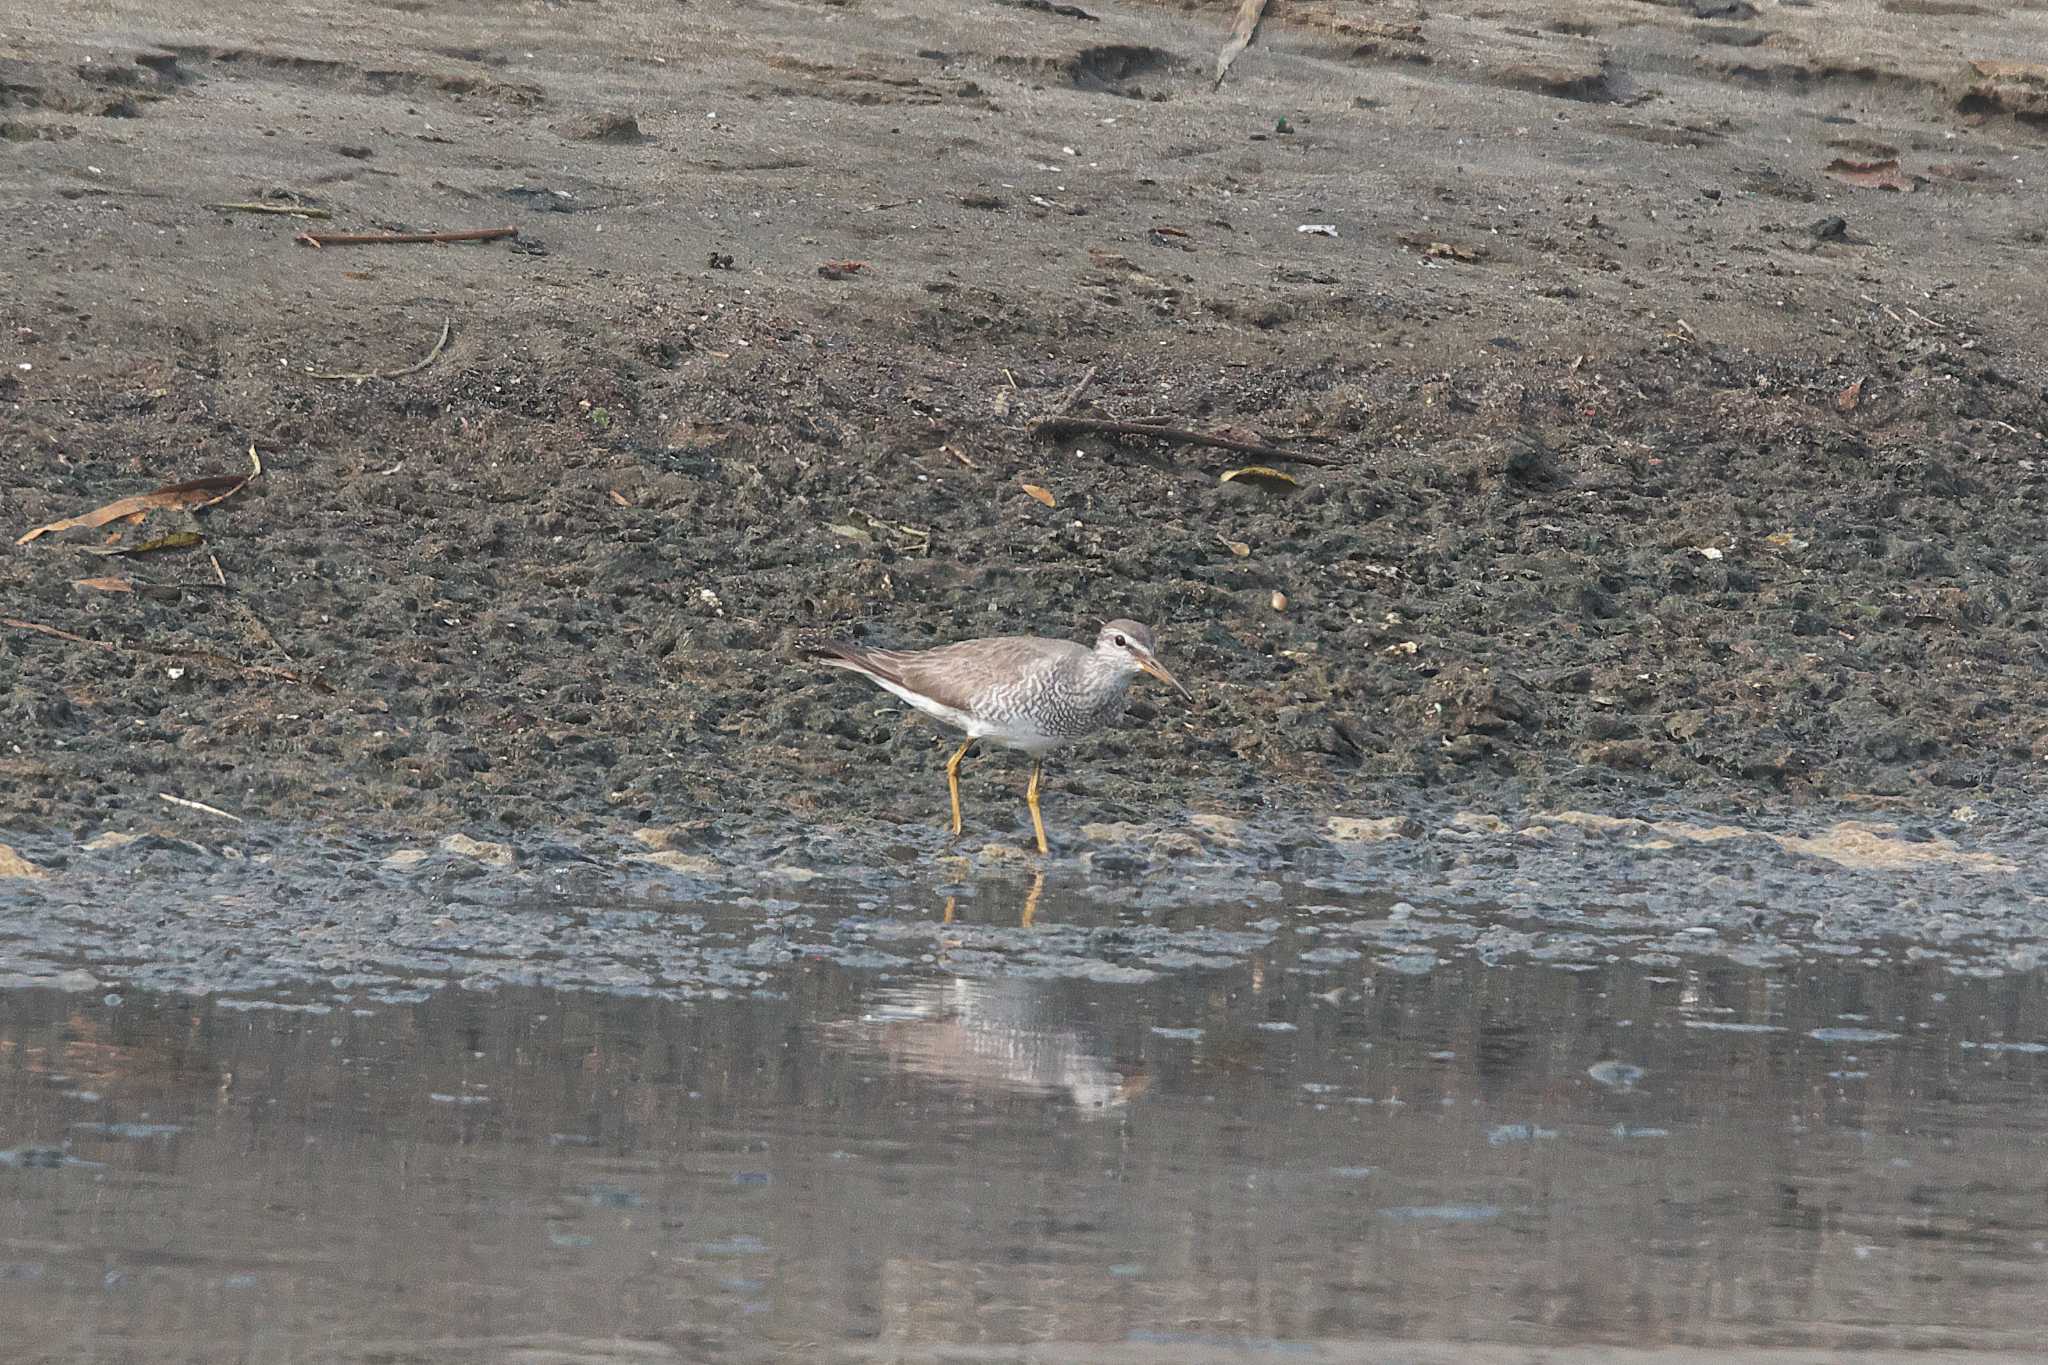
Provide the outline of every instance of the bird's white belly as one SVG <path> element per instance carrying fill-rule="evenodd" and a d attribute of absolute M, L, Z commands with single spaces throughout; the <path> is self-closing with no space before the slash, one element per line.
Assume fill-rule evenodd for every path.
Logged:
<path fill-rule="evenodd" d="M 1002 726 L 975 717 L 964 711 L 951 707 L 910 691 L 888 680 L 870 675 L 874 682 L 913 707 L 971 738 L 990 742 L 1036 754 L 1042 754 L 1065 742 L 1062 738 L 1046 735 L 1027 726 Z"/>

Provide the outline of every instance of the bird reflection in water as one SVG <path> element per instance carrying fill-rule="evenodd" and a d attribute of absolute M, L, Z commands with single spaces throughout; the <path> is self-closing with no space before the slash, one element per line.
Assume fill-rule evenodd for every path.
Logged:
<path fill-rule="evenodd" d="M 831 1029 L 835 1042 L 885 1057 L 894 1069 L 979 1093 L 1065 1096 L 1082 1117 L 1108 1117 L 1144 1091 L 1147 1079 L 1140 1068 L 1114 1066 L 1085 1028 L 1059 1018 L 1066 1003 L 1054 982 L 1008 978 L 952 978 L 909 985 L 885 992 L 865 1014 Z M 1032 925 L 1044 887 L 1044 873 L 1039 871 L 1026 895 L 1019 919 L 1020 928 Z M 948 898 L 943 922 L 955 923 L 957 904 Z"/>
<path fill-rule="evenodd" d="M 1034 873 L 1032 885 L 1026 894 L 1019 921 L 1019 927 L 1027 928 L 1033 925 L 1045 884 L 1045 874 L 1042 869 Z M 948 896 L 943 910 L 942 923 L 955 924 L 957 912 L 957 896 Z"/>

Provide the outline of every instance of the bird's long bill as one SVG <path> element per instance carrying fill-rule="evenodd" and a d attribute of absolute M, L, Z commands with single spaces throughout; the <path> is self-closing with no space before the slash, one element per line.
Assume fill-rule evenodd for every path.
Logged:
<path fill-rule="evenodd" d="M 1169 671 L 1154 658 L 1146 656 L 1136 658 L 1140 668 L 1172 686 L 1186 698 L 1193 700 L 1190 692 L 1173 677 Z"/>

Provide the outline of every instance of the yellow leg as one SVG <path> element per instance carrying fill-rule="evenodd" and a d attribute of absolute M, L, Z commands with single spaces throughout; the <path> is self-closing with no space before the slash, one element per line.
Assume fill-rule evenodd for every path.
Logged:
<path fill-rule="evenodd" d="M 1027 800 L 1036 836 L 1038 850 L 1042 855 L 1050 853 L 1041 816 L 1038 795 L 1043 760 L 1034 759 L 1033 767 L 1027 791 Z"/>
<path fill-rule="evenodd" d="M 946 766 L 951 802 L 952 819 L 951 832 L 956 838 L 962 834 L 962 817 L 958 778 L 958 767 L 967 754 L 974 740 L 970 738 L 964 742 L 951 758 Z"/>

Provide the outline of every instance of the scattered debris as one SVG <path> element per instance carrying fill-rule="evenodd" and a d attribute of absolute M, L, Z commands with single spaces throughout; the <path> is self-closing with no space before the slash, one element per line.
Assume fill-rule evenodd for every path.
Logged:
<path fill-rule="evenodd" d="M 1249 558 L 1251 553 L 1251 547 L 1244 542 L 1233 540 L 1220 534 L 1216 538 L 1219 544 L 1226 548 L 1232 555 L 1238 558 Z"/>
<path fill-rule="evenodd" d="M 929 556 L 931 551 L 932 533 L 928 528 L 921 528 L 889 521 L 860 510 L 856 510 L 869 526 L 894 538 L 898 550 L 907 554 Z"/>
<path fill-rule="evenodd" d="M 1097 366 L 1091 365 L 1084 373 L 1081 378 L 1054 410 L 1054 414 L 1063 414 L 1070 411 L 1093 380 L 1097 372 Z"/>
<path fill-rule="evenodd" d="M 311 687 L 323 693 L 332 694 L 337 690 L 321 678 L 302 676 L 291 671 L 266 665 L 249 664 L 206 650 L 110 642 L 93 639 L 41 623 L 10 617 L 0 617 L 0 626 L 37 633 L 48 637 L 109 652 L 143 654 L 165 657 L 193 659 L 229 668 L 247 677 L 280 681 Z"/>
<path fill-rule="evenodd" d="M 1848 239 L 1848 222 L 1844 217 L 1837 215 L 1830 215 L 1810 224 L 1806 230 L 1808 234 L 1818 241 L 1844 241 Z"/>
<path fill-rule="evenodd" d="M 1835 397 L 1835 405 L 1838 411 L 1846 414 L 1855 411 L 1860 403 L 1866 378 L 1859 378 L 1841 390 Z"/>
<path fill-rule="evenodd" d="M 866 268 L 866 262 L 851 260 L 837 260 L 822 262 L 817 269 L 818 276 L 830 280 L 850 278 Z"/>
<path fill-rule="evenodd" d="M 1927 170 L 1931 176 L 1955 183 L 1989 185 L 2003 185 L 2008 182 L 2008 178 L 1981 165 L 1964 163 L 1936 163 L 1928 166 Z"/>
<path fill-rule="evenodd" d="M 1338 236 L 1337 226 L 1333 224 L 1305 223 L 1297 226 L 1297 233 L 1305 235 L 1316 235 L 1334 238 Z"/>
<path fill-rule="evenodd" d="M 1485 259 L 1488 253 L 1482 248 L 1472 248 L 1412 235 L 1402 235 L 1397 239 L 1400 244 L 1414 250 L 1426 259 L 1446 259 L 1464 263 L 1477 263 Z"/>
<path fill-rule="evenodd" d="M 1057 3 L 1052 0 L 995 0 L 998 4 L 1030 11 L 1094 22 L 1099 22 L 1099 17 L 1077 6 Z"/>
<path fill-rule="evenodd" d="M 1993 116 L 2003 114 L 2037 126 L 2048 121 L 2048 63 L 1989 59 L 1979 59 L 1970 63 L 1975 76 L 1955 106 L 1972 123 L 1981 123 Z"/>
<path fill-rule="evenodd" d="M 1143 438 L 1220 449 L 1285 463 L 1295 463 L 1319 467 L 1337 467 L 1341 461 L 1253 442 L 1249 442 L 1156 423 L 1062 416 L 1053 416 L 1034 422 L 1030 429 L 1034 435 L 1054 439 L 1068 435 L 1089 434 Z"/>
<path fill-rule="evenodd" d="M 1057 505 L 1055 496 L 1048 490 L 1040 486 L 1028 483 L 1021 483 L 1021 487 L 1024 492 L 1048 508 L 1053 508 Z"/>
<path fill-rule="evenodd" d="M 254 444 L 250 447 L 251 471 L 241 475 L 210 476 L 160 488 L 149 493 L 121 499 L 78 517 L 64 519 L 30 530 L 16 540 L 16 545 L 26 544 L 46 534 L 77 528 L 93 529 L 121 519 L 136 517 L 155 509 L 181 508 L 195 511 L 219 503 L 238 492 L 263 471 Z"/>
<path fill-rule="evenodd" d="M 732 254 L 715 252 L 709 253 L 708 264 L 709 269 L 721 271 L 731 271 L 735 269 L 735 259 Z"/>
<path fill-rule="evenodd" d="M 511 868 L 517 864 L 517 854 L 509 844 L 479 840 L 457 831 L 443 837 L 439 845 L 440 850 L 451 855 L 470 859 L 500 868 Z"/>
<path fill-rule="evenodd" d="M 134 593 L 133 584 L 124 578 L 108 576 L 77 579 L 73 581 L 73 587 L 80 590 L 116 593 Z"/>
<path fill-rule="evenodd" d="M 408 376 L 422 371 L 432 365 L 446 347 L 452 334 L 452 318 L 445 320 L 443 328 L 432 348 L 424 358 L 412 365 L 389 371 L 351 372 L 319 372 L 307 367 L 305 372 L 311 377 L 323 380 L 340 380 L 358 383 L 374 379 L 393 379 Z"/>
<path fill-rule="evenodd" d="M 309 219 L 328 220 L 332 216 L 329 210 L 286 203 L 254 202 L 223 202 L 206 204 L 206 208 L 213 210 L 291 216 Z"/>
<path fill-rule="evenodd" d="M 480 242 L 519 237 L 517 227 L 479 229 L 427 232 L 356 233 L 299 233 L 294 240 L 301 244 L 317 249 L 330 246 L 352 245 Z"/>
<path fill-rule="evenodd" d="M 619 490 L 615 488 L 608 490 L 609 499 L 618 507 L 627 508 L 635 505 Z"/>
<path fill-rule="evenodd" d="M 1825 168 L 1827 174 L 1846 183 L 1860 187 L 1901 192 L 1912 192 L 1916 186 L 1916 178 L 1902 174 L 1899 161 L 1895 158 L 1872 161 L 1858 161 L 1837 157 Z"/>
<path fill-rule="evenodd" d="M 1267 0 L 1242 0 L 1230 38 L 1218 56 L 1213 88 L 1220 89 L 1231 66 L 1237 58 L 1252 43 L 1267 4 Z"/>
<path fill-rule="evenodd" d="M 79 546 L 82 553 L 99 557 L 136 556 L 163 550 L 195 548 L 204 543 L 204 538 L 198 531 L 181 530 L 164 534 L 135 545 L 115 544 L 103 546 Z"/>
<path fill-rule="evenodd" d="M 1269 599 L 1269 606 L 1275 613 L 1283 613 L 1289 608 L 1289 599 L 1286 594 L 1274 589 Z"/>
<path fill-rule="evenodd" d="M 235 823 L 243 823 L 243 818 L 220 808 L 165 793 L 159 793 L 159 800 L 184 808 L 226 819 Z"/>
<path fill-rule="evenodd" d="M 1299 481 L 1284 472 L 1265 466 L 1249 466 L 1224 472 L 1219 478 L 1220 484 L 1239 481 L 1284 491 L 1291 491 L 1299 487 Z"/>
<path fill-rule="evenodd" d="M 47 870 L 25 858 L 10 846 L 0 843 L 0 878 L 17 879 L 43 879 L 49 875 Z"/>
<path fill-rule="evenodd" d="M 573 116 L 555 126 L 554 132 L 568 140 L 625 145 L 634 145 L 651 140 L 643 133 L 634 115 L 615 112 L 591 112 Z"/>

